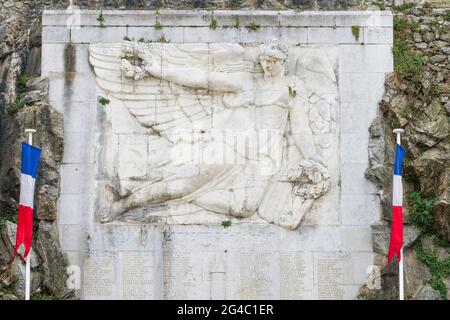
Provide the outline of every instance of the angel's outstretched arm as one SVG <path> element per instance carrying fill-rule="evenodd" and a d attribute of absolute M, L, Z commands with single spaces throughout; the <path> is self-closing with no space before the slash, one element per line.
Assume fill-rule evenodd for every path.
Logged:
<path fill-rule="evenodd" d="M 228 92 L 237 92 L 245 90 L 253 82 L 250 74 L 243 72 L 228 73 L 222 72 L 206 72 L 202 69 L 191 67 L 169 67 L 161 68 L 161 66 L 157 64 L 153 64 L 145 69 L 154 77 L 160 78 L 167 81 L 194 88 L 201 88 L 215 91 Z"/>

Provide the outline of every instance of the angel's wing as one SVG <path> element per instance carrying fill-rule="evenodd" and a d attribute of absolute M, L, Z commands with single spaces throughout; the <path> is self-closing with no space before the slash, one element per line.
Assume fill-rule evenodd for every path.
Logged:
<path fill-rule="evenodd" d="M 296 61 L 296 75 L 300 80 L 301 88 L 299 88 L 300 94 L 294 103 L 298 104 L 300 110 L 303 110 L 304 116 L 308 119 L 310 128 L 314 137 L 315 151 L 326 161 L 330 156 L 330 150 L 336 127 L 336 119 L 338 100 L 338 91 L 336 77 L 332 61 L 318 49 L 303 52 Z"/>
<path fill-rule="evenodd" d="M 303 50 L 295 60 L 295 77 L 290 92 L 294 96 L 292 108 L 296 108 L 296 119 L 301 121 L 297 123 L 291 123 L 287 126 L 285 141 L 286 146 L 280 170 L 274 177 L 258 210 L 258 214 L 266 220 L 291 229 L 297 228 L 316 199 L 327 193 L 330 187 L 330 178 L 327 166 L 327 162 L 334 153 L 332 149 L 336 123 L 336 108 L 338 104 L 338 92 L 333 63 L 322 53 L 317 50 Z M 292 126 L 306 127 L 301 137 L 303 146 L 311 150 L 300 150 L 291 133 L 294 128 Z M 308 148 L 310 143 L 312 143 L 312 147 Z M 303 141 L 309 139 L 313 141 Z M 317 162 L 319 158 L 321 163 Z"/>
<path fill-rule="evenodd" d="M 173 129 L 182 130 L 193 129 L 195 123 L 209 123 L 215 101 L 213 96 L 204 88 L 191 88 L 146 75 L 142 63 L 142 55 L 150 54 L 157 64 L 164 68 L 169 67 L 173 68 L 180 67 L 180 73 L 186 65 L 205 74 L 210 70 L 225 70 L 223 72 L 242 71 L 243 48 L 236 44 L 186 44 L 125 42 L 121 44 L 98 44 L 89 46 L 90 62 L 94 68 L 98 86 L 109 95 L 123 102 L 125 107 L 141 126 L 152 129 L 158 135 L 168 137 Z"/>

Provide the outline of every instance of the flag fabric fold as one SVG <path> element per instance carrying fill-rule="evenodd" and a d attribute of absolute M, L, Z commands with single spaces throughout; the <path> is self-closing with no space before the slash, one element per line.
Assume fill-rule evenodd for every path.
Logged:
<path fill-rule="evenodd" d="M 21 259 L 25 260 L 31 248 L 33 225 L 33 215 L 35 182 L 37 174 L 39 161 L 41 153 L 41 149 L 23 142 L 22 145 L 22 156 L 20 185 L 20 196 L 18 212 L 16 239 L 14 251 L 14 257 L 16 256 L 21 245 L 23 245 L 25 249 Z"/>
<path fill-rule="evenodd" d="M 399 262 L 401 258 L 400 252 L 403 245 L 403 197 L 402 174 L 402 167 L 403 159 L 405 155 L 405 149 L 397 143 L 396 148 L 394 171 L 393 184 L 392 211 L 392 220 L 391 235 L 388 254 L 388 265 L 394 256 L 397 256 Z"/>

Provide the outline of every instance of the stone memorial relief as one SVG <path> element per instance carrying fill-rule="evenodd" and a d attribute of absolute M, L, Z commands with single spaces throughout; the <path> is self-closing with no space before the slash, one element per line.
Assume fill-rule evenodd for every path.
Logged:
<path fill-rule="evenodd" d="M 226 219 L 276 224 L 291 229 L 297 228 L 307 212 L 334 188 L 338 169 L 338 135 L 336 121 L 339 106 L 336 73 L 337 67 L 337 54 L 332 50 L 326 50 L 316 47 L 286 46 L 275 39 L 262 44 L 246 45 L 225 43 L 197 44 L 150 43 L 126 41 L 122 43 L 89 45 L 90 62 L 94 69 L 97 83 L 97 95 L 111 102 L 98 104 L 98 139 L 96 155 L 97 178 L 96 183 L 97 200 L 96 213 L 100 222 L 123 221 L 204 224 L 220 222 Z"/>

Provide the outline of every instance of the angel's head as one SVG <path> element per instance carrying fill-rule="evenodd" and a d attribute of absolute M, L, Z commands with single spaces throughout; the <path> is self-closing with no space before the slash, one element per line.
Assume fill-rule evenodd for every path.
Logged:
<path fill-rule="evenodd" d="M 287 67 L 288 50 L 287 47 L 279 42 L 279 41 L 275 39 L 267 42 L 263 44 L 259 47 L 258 56 L 259 63 L 260 63 L 265 74 L 270 77 L 277 77 L 286 73 Z"/>

